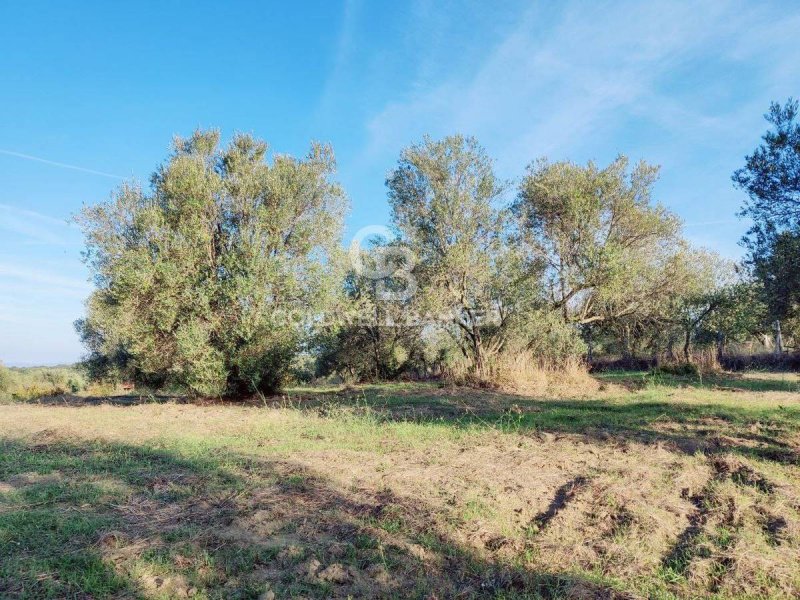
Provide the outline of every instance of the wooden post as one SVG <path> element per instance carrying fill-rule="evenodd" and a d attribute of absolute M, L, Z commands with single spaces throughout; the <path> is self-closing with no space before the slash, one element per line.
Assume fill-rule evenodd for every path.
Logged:
<path fill-rule="evenodd" d="M 593 345 L 592 330 L 591 325 L 586 326 L 587 350 L 587 361 L 590 365 L 593 360 Z"/>
<path fill-rule="evenodd" d="M 632 353 L 630 335 L 630 329 L 629 325 L 624 325 L 623 330 L 623 356 L 626 360 L 632 358 Z"/>
<path fill-rule="evenodd" d="M 783 352 L 783 348 L 781 328 L 779 320 L 775 320 L 775 353 L 780 356 Z"/>

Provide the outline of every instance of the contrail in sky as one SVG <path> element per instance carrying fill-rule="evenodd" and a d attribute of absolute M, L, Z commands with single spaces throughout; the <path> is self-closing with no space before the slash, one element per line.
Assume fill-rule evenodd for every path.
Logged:
<path fill-rule="evenodd" d="M 125 179 L 125 177 L 117 175 L 82 167 L 45 159 L 30 155 L 8 150 L 0 149 L 0 154 L 3 154 L 33 161 L 39 162 L 53 166 L 74 170 L 91 174 L 118 179 Z"/>

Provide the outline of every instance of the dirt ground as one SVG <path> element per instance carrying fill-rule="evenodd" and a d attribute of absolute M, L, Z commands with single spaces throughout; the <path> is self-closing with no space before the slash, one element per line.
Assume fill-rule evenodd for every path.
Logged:
<path fill-rule="evenodd" d="M 797 598 L 800 594 L 800 402 L 796 378 L 756 375 L 715 381 L 649 380 L 630 375 L 603 381 L 604 390 L 593 397 L 546 399 L 419 384 L 391 384 L 343 389 L 299 390 L 247 406 L 191 403 L 150 397 L 106 399 L 62 398 L 0 406 L 0 596 L 14 598 L 325 598 L 685 598 Z"/>

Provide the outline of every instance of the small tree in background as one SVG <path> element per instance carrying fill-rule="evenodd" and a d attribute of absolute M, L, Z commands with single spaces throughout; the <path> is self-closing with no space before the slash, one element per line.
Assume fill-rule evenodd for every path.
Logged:
<path fill-rule="evenodd" d="M 225 149 L 220 149 L 218 131 L 197 132 L 187 139 L 176 139 L 173 153 L 153 176 L 150 194 L 131 184 L 124 185 L 110 201 L 85 208 L 80 218 L 87 240 L 86 258 L 97 287 L 87 302 L 87 316 L 76 325 L 90 353 L 87 361 L 97 377 L 110 373 L 148 383 L 180 385 L 199 395 L 243 394 L 256 391 L 268 393 L 278 389 L 311 323 L 339 289 L 334 257 L 339 248 L 345 198 L 342 188 L 332 180 L 335 162 L 330 147 L 314 144 L 304 160 L 278 155 L 268 162 L 266 144 L 246 135 L 237 135 Z"/>
<path fill-rule="evenodd" d="M 423 371 L 426 364 L 422 340 L 424 325 L 415 319 L 415 307 L 419 298 L 405 287 L 407 281 L 394 277 L 404 255 L 393 253 L 394 245 L 379 239 L 367 250 L 358 249 L 358 265 L 350 269 L 345 277 L 343 306 L 327 319 L 328 324 L 315 339 L 318 355 L 318 371 L 320 375 L 336 374 L 356 381 L 392 379 L 405 373 Z"/>
<path fill-rule="evenodd" d="M 0 362 L 0 397 L 1 397 L 9 393 L 11 389 L 13 381 L 12 380 L 12 375 L 9 369 L 4 365 Z"/>

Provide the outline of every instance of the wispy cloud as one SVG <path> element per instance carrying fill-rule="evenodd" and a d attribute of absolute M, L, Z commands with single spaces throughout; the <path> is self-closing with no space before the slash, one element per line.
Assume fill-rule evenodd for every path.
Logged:
<path fill-rule="evenodd" d="M 74 235 L 77 231 L 76 225 L 68 221 L 59 219 L 34 211 L 0 203 L 0 229 L 23 237 L 35 243 L 66 247 L 74 246 L 77 240 Z"/>
<path fill-rule="evenodd" d="M 799 17 L 771 7 L 739 2 L 706 3 L 661 1 L 603 4 L 574 3 L 566 6 L 554 19 L 544 18 L 540 7 L 531 8 L 466 78 L 452 78 L 427 89 L 411 91 L 404 99 L 386 104 L 368 122 L 369 141 L 363 158 L 380 157 L 388 150 L 392 152 L 428 131 L 436 135 L 457 131 L 475 134 L 494 150 L 501 164 L 516 169 L 536 155 L 569 153 L 611 134 L 621 121 L 634 116 L 697 134 L 725 135 L 725 122 L 716 104 L 673 99 L 678 82 L 670 79 L 684 70 L 700 72 L 707 57 L 731 61 L 757 61 L 767 80 L 797 74 L 800 51 L 788 29 L 800 27 Z M 697 98 L 710 93 L 709 81 L 698 80 L 689 92 Z"/>
<path fill-rule="evenodd" d="M 86 296 L 90 289 L 89 283 L 78 278 L 61 275 L 45 270 L 29 266 L 22 267 L 6 263 L 0 263 L 0 281 L 9 280 L 20 282 L 29 286 L 35 286 L 40 290 L 44 288 L 51 290 L 57 295 L 61 293 L 73 296 L 77 295 Z"/>
<path fill-rule="evenodd" d="M 354 51 L 354 39 L 355 29 L 361 8 L 361 0 L 345 0 L 341 24 L 335 47 L 334 61 L 323 90 L 317 108 L 317 113 L 322 114 L 331 109 L 337 89 L 341 84 L 342 78 Z"/>
<path fill-rule="evenodd" d="M 125 177 L 85 167 L 51 160 L 35 156 L 10 150 L 0 149 L 0 154 L 6 155 L 22 159 L 41 163 L 60 168 L 72 170 L 105 177 L 124 180 Z"/>

